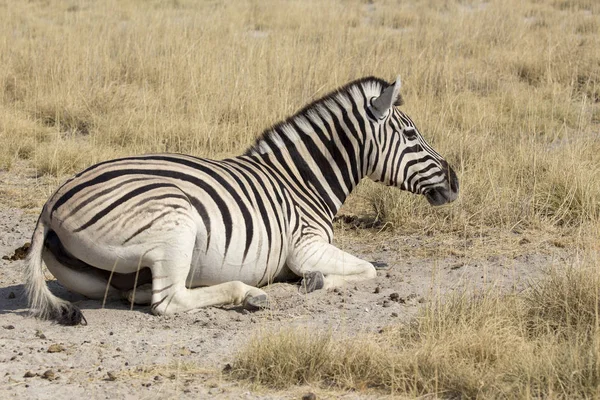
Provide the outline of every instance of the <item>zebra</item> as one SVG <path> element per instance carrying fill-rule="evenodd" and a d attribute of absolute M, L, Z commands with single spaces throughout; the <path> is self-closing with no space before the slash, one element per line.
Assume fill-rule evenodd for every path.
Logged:
<path fill-rule="evenodd" d="M 332 246 L 334 217 L 347 197 L 364 177 L 414 193 L 424 195 L 432 206 L 455 201 L 459 190 L 457 175 L 445 160 L 424 140 L 412 120 L 396 106 L 402 105 L 400 76 L 392 84 L 374 76 L 353 81 L 306 106 L 292 116 L 264 131 L 250 148 L 240 156 L 218 160 L 169 153 L 134 156 L 100 162 L 75 175 L 58 188 L 43 207 L 32 236 L 31 246 L 26 262 L 26 292 L 33 315 L 67 325 L 87 324 L 81 310 L 73 304 L 54 295 L 46 285 L 43 264 L 65 288 L 93 299 L 104 300 L 112 296 L 123 296 L 133 304 L 149 305 L 155 315 L 170 315 L 207 306 L 232 304 L 255 310 L 267 307 L 270 301 L 261 286 L 295 277 L 300 280 L 305 293 L 375 278 L 376 270 L 372 264 Z"/>

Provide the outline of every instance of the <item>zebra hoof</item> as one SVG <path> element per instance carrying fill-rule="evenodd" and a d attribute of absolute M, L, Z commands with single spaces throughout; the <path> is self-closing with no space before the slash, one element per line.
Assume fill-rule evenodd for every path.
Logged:
<path fill-rule="evenodd" d="M 243 308 L 249 311 L 255 311 L 268 308 L 270 304 L 268 298 L 266 294 L 262 294 L 254 296 L 247 296 L 243 303 Z"/>
<path fill-rule="evenodd" d="M 324 286 L 324 276 L 322 272 L 318 271 L 312 271 L 305 274 L 300 284 L 300 291 L 306 294 L 323 288 Z"/>

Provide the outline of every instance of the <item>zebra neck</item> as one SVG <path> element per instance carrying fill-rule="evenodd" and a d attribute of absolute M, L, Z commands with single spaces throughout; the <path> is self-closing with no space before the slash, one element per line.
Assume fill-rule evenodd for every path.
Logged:
<path fill-rule="evenodd" d="M 307 146 L 297 146 L 288 138 L 282 137 L 285 145 L 270 152 L 260 155 L 261 160 L 272 168 L 274 173 L 278 174 L 281 178 L 283 183 L 290 189 L 291 193 L 299 197 L 304 202 L 323 211 L 322 218 L 332 220 L 350 193 L 355 188 L 362 177 L 360 162 L 355 163 L 355 168 L 349 168 L 349 163 L 343 156 L 334 157 L 335 151 L 318 151 Z M 345 157 L 354 160 L 358 158 L 357 153 L 350 157 Z M 336 146 L 332 141 L 327 147 Z"/>

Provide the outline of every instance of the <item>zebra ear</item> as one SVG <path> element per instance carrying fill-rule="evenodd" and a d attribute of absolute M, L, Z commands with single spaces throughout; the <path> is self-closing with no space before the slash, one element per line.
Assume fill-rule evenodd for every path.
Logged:
<path fill-rule="evenodd" d="M 401 84 L 401 80 L 399 75 L 394 84 L 390 85 L 382 92 L 380 96 L 376 98 L 371 101 L 371 110 L 375 116 L 379 119 L 383 118 L 392 107 L 397 104 L 401 103 L 400 92 Z"/>

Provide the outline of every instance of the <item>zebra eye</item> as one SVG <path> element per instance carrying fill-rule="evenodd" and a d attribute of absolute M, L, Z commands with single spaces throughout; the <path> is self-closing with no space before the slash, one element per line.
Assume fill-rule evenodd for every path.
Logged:
<path fill-rule="evenodd" d="M 404 134 L 408 140 L 412 140 L 416 138 L 417 137 L 417 133 L 415 128 L 413 127 L 406 127 L 404 130 Z"/>

